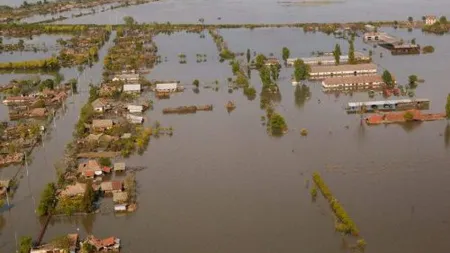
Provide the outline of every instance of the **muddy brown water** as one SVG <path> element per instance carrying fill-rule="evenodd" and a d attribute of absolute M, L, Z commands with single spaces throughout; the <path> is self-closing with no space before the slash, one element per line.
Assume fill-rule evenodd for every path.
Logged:
<path fill-rule="evenodd" d="M 369 127 L 360 125 L 359 116 L 346 114 L 342 107 L 349 101 L 369 100 L 367 93 L 334 96 L 323 93 L 319 82 L 307 82 L 311 93 L 310 99 L 303 102 L 295 97 L 295 88 L 289 83 L 293 69 L 282 68 L 279 83 L 281 98 L 276 110 L 286 118 L 290 131 L 282 138 L 269 137 L 259 120 L 264 113 L 259 107 L 259 96 L 253 102 L 246 99 L 241 90 L 228 93 L 226 78 L 232 76 L 229 63 L 219 63 L 215 46 L 208 33 L 203 40 L 198 34 L 177 33 L 173 35 L 158 35 L 155 39 L 163 62 L 155 67 L 147 77 L 151 79 L 178 79 L 186 88 L 185 92 L 177 94 L 166 100 L 156 100 L 150 94 L 145 96 L 155 100 L 155 109 L 146 113 L 147 125 L 159 120 L 162 126 L 173 126 L 173 137 L 152 138 L 148 150 L 142 155 L 135 155 L 125 161 L 130 165 L 148 167 L 138 173 L 139 210 L 129 216 L 118 216 L 108 213 L 84 217 L 53 219 L 44 241 L 66 233 L 92 233 L 99 237 L 118 236 L 123 240 L 123 252 L 296 252 L 344 252 L 341 237 L 334 232 L 334 225 L 329 208 L 322 200 L 312 204 L 306 187 L 313 171 L 320 171 L 328 185 L 358 226 L 368 245 L 366 252 L 442 252 L 450 249 L 450 243 L 445 237 L 450 231 L 448 216 L 450 206 L 445 199 L 449 192 L 448 149 L 445 133 L 447 123 L 443 121 L 402 126 L 396 125 Z M 14 252 L 16 235 L 37 235 L 39 223 L 34 214 L 33 198 L 37 200 L 45 184 L 55 178 L 54 163 L 62 156 L 64 146 L 69 140 L 80 109 L 88 94 L 82 92 L 73 99 L 69 98 L 66 113 L 60 116 L 45 145 L 33 152 L 34 162 L 29 166 L 30 176 L 22 179 L 11 210 L 0 214 L 6 223 L 1 230 L 0 252 Z M 419 31 L 384 29 L 407 40 L 415 37 L 420 45 L 432 44 L 437 52 L 429 55 L 391 56 L 385 49 L 374 48 L 374 62 L 391 71 L 401 83 L 406 83 L 408 75 L 415 74 L 427 81 L 416 89 L 417 97 L 432 99 L 431 112 L 443 111 L 449 88 L 447 78 L 450 40 L 448 36 L 425 36 Z M 347 42 L 321 34 L 304 34 L 301 29 L 220 30 L 232 51 L 245 53 L 246 49 L 280 57 L 282 46 L 290 47 L 292 56 L 308 56 L 313 50 L 329 51 L 339 42 L 344 53 L 348 50 Z M 162 115 L 162 108 L 192 104 L 214 104 L 214 112 L 201 112 L 191 115 Z M 80 86 L 87 90 L 87 83 L 100 80 L 102 67 L 100 63 L 88 70 Z M 215 87 L 214 81 L 219 80 L 219 92 L 202 87 L 197 95 L 193 92 L 191 82 L 199 78 L 202 86 L 209 85 Z M 258 73 L 253 71 L 251 82 L 259 92 L 261 86 Z M 238 107 L 229 114 L 224 106 L 231 99 Z M 207 63 L 196 63 L 196 53 L 207 54 Z M 355 45 L 357 50 L 370 49 L 359 37 Z M 179 53 L 186 54 L 187 64 L 178 64 Z M 310 130 L 307 137 L 299 136 L 301 127 Z M 108 46 L 101 50 L 101 60 Z M 66 70 L 75 76 L 75 70 Z"/>

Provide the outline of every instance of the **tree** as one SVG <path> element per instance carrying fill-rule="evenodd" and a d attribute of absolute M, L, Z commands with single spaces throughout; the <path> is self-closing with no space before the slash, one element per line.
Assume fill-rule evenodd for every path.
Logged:
<path fill-rule="evenodd" d="M 256 57 L 255 62 L 255 66 L 258 70 L 259 69 L 264 66 L 264 64 L 266 60 L 266 59 L 265 55 L 261 54 L 258 54 Z"/>
<path fill-rule="evenodd" d="M 247 49 L 246 55 L 247 63 L 249 63 L 251 58 L 251 56 L 250 49 Z"/>
<path fill-rule="evenodd" d="M 391 74 L 388 70 L 385 70 L 383 73 L 382 78 L 384 82 L 388 87 L 392 88 L 394 85 L 394 81 Z"/>
<path fill-rule="evenodd" d="M 411 41 L 411 44 L 415 45 L 416 43 L 416 39 L 414 37 Z"/>
<path fill-rule="evenodd" d="M 335 64 L 338 65 L 340 64 L 340 60 L 341 52 L 340 45 L 338 44 L 336 44 L 333 53 L 335 60 Z"/>
<path fill-rule="evenodd" d="M 193 85 L 197 87 L 199 87 L 199 81 L 200 80 L 196 79 L 193 81 Z"/>
<path fill-rule="evenodd" d="M 32 238 L 28 236 L 22 236 L 20 239 L 19 253 L 29 253 L 31 249 L 32 243 Z"/>
<path fill-rule="evenodd" d="M 55 76 L 55 84 L 60 85 L 61 83 L 64 79 L 65 78 L 63 74 L 60 74 L 58 71 Z"/>
<path fill-rule="evenodd" d="M 40 88 L 41 91 L 46 88 L 52 90 L 54 89 L 54 81 L 51 79 L 48 79 L 44 80 L 42 83 L 41 81 Z"/>
<path fill-rule="evenodd" d="M 422 49 L 422 52 L 425 54 L 433 53 L 435 50 L 433 46 L 429 45 L 426 45 L 428 46 L 424 46 Z"/>
<path fill-rule="evenodd" d="M 445 25 L 447 24 L 447 20 L 446 16 L 441 16 L 439 20 L 439 23 Z"/>
<path fill-rule="evenodd" d="M 448 94 L 447 98 L 447 102 L 445 107 L 446 111 L 446 116 L 447 120 L 450 120 L 450 94 Z"/>
<path fill-rule="evenodd" d="M 349 43 L 350 44 L 349 47 L 349 55 L 348 55 L 349 57 L 348 62 L 349 60 L 349 64 L 354 64 L 358 63 L 356 61 L 354 49 L 354 43 L 352 39 Z"/>
<path fill-rule="evenodd" d="M 279 74 L 281 66 L 277 64 L 275 65 L 271 65 L 270 68 L 272 79 L 274 81 L 278 80 L 279 76 Z"/>
<path fill-rule="evenodd" d="M 84 211 L 87 213 L 89 213 L 93 211 L 93 203 L 95 199 L 95 195 L 94 190 L 92 186 L 92 182 L 93 181 L 89 180 L 86 185 L 86 187 L 82 202 L 82 206 Z"/>
<path fill-rule="evenodd" d="M 408 17 L 408 20 L 411 24 L 413 21 L 413 17 L 409 16 L 411 17 Z"/>
<path fill-rule="evenodd" d="M 290 56 L 290 51 L 287 47 L 283 47 L 282 50 L 282 57 L 285 62 L 287 61 L 287 60 Z"/>
<path fill-rule="evenodd" d="M 414 119 L 414 114 L 412 112 L 408 111 L 404 114 L 404 118 L 406 121 L 410 121 Z"/>
<path fill-rule="evenodd" d="M 48 183 L 44 190 L 41 194 L 41 198 L 37 211 L 39 216 L 43 216 L 49 214 L 53 208 L 56 201 L 56 187 L 54 183 Z"/>
<path fill-rule="evenodd" d="M 238 75 L 237 74 L 240 70 L 240 66 L 239 61 L 235 60 L 234 60 L 230 62 L 230 64 L 232 67 L 232 71 L 234 75 Z"/>
<path fill-rule="evenodd" d="M 270 118 L 270 127 L 272 134 L 276 135 L 283 134 L 287 129 L 287 125 L 284 118 L 279 114 L 278 113 L 274 113 Z"/>
<path fill-rule="evenodd" d="M 304 80 L 308 78 L 310 69 L 309 65 L 305 64 L 302 60 L 298 59 L 294 62 L 294 79 L 296 82 L 300 82 L 300 80 Z"/>
<path fill-rule="evenodd" d="M 123 19 L 124 23 L 125 21 L 126 26 L 133 26 L 135 23 L 135 21 L 133 17 L 129 16 L 125 16 Z"/>
<path fill-rule="evenodd" d="M 101 166 L 105 166 L 110 167 L 112 164 L 111 159 L 106 157 L 102 157 L 100 158 L 99 159 L 99 163 Z"/>
<path fill-rule="evenodd" d="M 418 79 L 417 75 L 410 75 L 408 79 L 409 79 L 409 84 L 412 85 L 417 84 L 415 83 L 419 80 Z"/>

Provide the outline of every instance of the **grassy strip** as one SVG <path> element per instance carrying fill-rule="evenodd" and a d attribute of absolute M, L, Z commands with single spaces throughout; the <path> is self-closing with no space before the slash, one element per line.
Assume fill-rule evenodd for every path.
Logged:
<path fill-rule="evenodd" d="M 316 185 L 322 193 L 324 197 L 328 200 L 331 208 L 336 216 L 338 220 L 336 227 L 336 231 L 342 232 L 346 234 L 350 234 L 354 236 L 359 236 L 359 231 L 352 219 L 349 216 L 343 207 L 336 198 L 335 199 L 330 190 L 321 177 L 319 173 L 315 172 L 313 174 L 313 180 Z"/>

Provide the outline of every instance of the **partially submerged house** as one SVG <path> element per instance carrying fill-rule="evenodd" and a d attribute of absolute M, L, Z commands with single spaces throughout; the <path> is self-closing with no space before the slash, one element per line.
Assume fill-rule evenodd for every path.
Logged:
<path fill-rule="evenodd" d="M 88 236 L 88 237 L 84 243 L 87 243 L 93 246 L 94 246 L 95 250 L 98 251 L 106 251 L 119 250 L 120 248 L 120 239 L 115 237 L 109 237 L 105 239 L 98 239 L 91 235 L 92 236 Z"/>
<path fill-rule="evenodd" d="M 319 56 L 314 57 L 292 58 L 287 59 L 287 62 L 286 62 L 288 66 L 293 66 L 295 61 L 299 59 L 301 59 L 305 64 L 312 65 L 333 65 L 337 62 L 335 62 L 335 58 L 332 53 L 326 53 L 326 54 Z M 355 51 L 354 54 L 356 61 L 363 62 L 368 62 L 372 59 L 370 57 L 361 52 L 360 52 Z M 340 58 L 340 64 L 344 64 L 348 63 L 349 59 L 349 55 L 341 55 Z"/>
<path fill-rule="evenodd" d="M 113 126 L 113 121 L 109 119 L 104 119 L 100 120 L 98 119 L 94 119 L 92 123 L 92 127 L 94 131 L 99 131 L 103 132 L 104 131 L 112 128 Z"/>
<path fill-rule="evenodd" d="M 89 160 L 89 161 L 82 163 L 79 164 L 78 168 L 78 172 L 82 174 L 84 177 L 89 178 L 94 178 L 95 175 L 100 176 L 103 174 L 102 168 L 101 167 L 99 163 L 95 160 Z"/>
<path fill-rule="evenodd" d="M 117 181 L 112 181 L 102 182 L 100 186 L 101 191 L 105 192 L 106 194 L 111 193 L 113 193 L 122 192 L 123 188 L 123 185 L 121 181 L 119 181 L 115 180 Z"/>
<path fill-rule="evenodd" d="M 114 163 L 114 171 L 117 172 L 124 172 L 126 168 L 125 163 Z"/>
<path fill-rule="evenodd" d="M 333 77 L 322 80 L 322 87 L 325 89 L 362 89 L 360 88 L 367 89 L 371 89 L 380 88 L 384 83 L 382 77 L 378 75 L 370 75 L 366 76 L 353 76 Z"/>
<path fill-rule="evenodd" d="M 144 117 L 140 116 L 133 115 L 131 114 L 127 114 L 126 117 L 129 122 L 133 124 L 142 124 L 144 121 Z"/>
<path fill-rule="evenodd" d="M 123 191 L 121 192 L 113 192 L 113 202 L 118 203 L 126 203 L 128 200 L 128 193 Z"/>
<path fill-rule="evenodd" d="M 143 90 L 141 88 L 141 84 L 124 84 L 123 87 L 123 92 L 128 93 L 139 93 Z"/>
<path fill-rule="evenodd" d="M 68 185 L 60 194 L 62 197 L 68 197 L 83 196 L 85 192 L 86 188 L 86 184 L 78 183 L 78 182 L 72 185 Z"/>
<path fill-rule="evenodd" d="M 127 105 L 127 110 L 131 113 L 142 113 L 144 109 L 144 106 L 140 105 L 133 105 L 129 104 L 131 105 Z"/>
<path fill-rule="evenodd" d="M 313 78 L 319 78 L 329 76 L 343 76 L 347 75 L 376 74 L 377 72 L 377 65 L 370 63 L 366 64 L 346 65 L 339 65 L 319 66 L 321 65 L 315 66 L 311 66 L 310 76 Z"/>
<path fill-rule="evenodd" d="M 111 109 L 111 105 L 107 99 L 103 98 L 99 98 L 97 99 L 91 103 L 92 107 L 93 107 L 94 111 L 99 112 L 101 113 Z"/>
<path fill-rule="evenodd" d="M 155 91 L 158 92 L 166 93 L 169 92 L 176 92 L 178 88 L 178 83 L 174 82 L 170 83 L 160 83 L 156 84 L 156 86 Z"/>
<path fill-rule="evenodd" d="M 7 97 L 7 98 L 3 100 L 3 104 L 8 105 L 8 106 L 11 105 L 30 104 L 36 101 L 36 98 L 28 96 L 10 96 L 12 97 Z"/>
<path fill-rule="evenodd" d="M 428 25 L 433 25 L 438 21 L 436 16 L 430 15 L 426 16 L 425 17 L 425 24 Z"/>
<path fill-rule="evenodd" d="M 264 63 L 267 66 L 271 66 L 273 65 L 277 66 L 275 65 L 280 65 L 280 61 L 276 58 L 267 58 Z"/>
<path fill-rule="evenodd" d="M 117 75 L 111 80 L 114 81 L 132 82 L 138 82 L 140 77 L 139 74 L 120 74 L 122 75 Z"/>

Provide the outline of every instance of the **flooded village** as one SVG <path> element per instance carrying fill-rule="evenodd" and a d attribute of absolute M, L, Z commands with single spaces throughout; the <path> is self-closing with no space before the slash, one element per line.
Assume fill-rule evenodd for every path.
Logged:
<path fill-rule="evenodd" d="M 17 23 L 38 14 L 44 15 L 117 3 L 125 11 L 153 5 L 161 9 L 165 1 L 81 1 L 54 2 L 23 4 L 0 11 L 0 166 L 0 252 L 93 252 L 258 251 L 369 252 L 406 251 L 415 252 L 448 250 L 450 246 L 442 237 L 450 231 L 447 223 L 448 204 L 440 200 L 450 189 L 447 185 L 448 148 L 450 143 L 450 91 L 446 82 L 450 23 L 436 10 L 395 20 L 371 21 L 364 19 L 333 23 L 320 22 L 244 23 L 197 18 L 191 23 L 161 22 L 138 22 L 139 15 L 115 16 L 115 21 L 75 22 L 81 18 L 103 17 L 102 10 L 85 15 Z"/>

